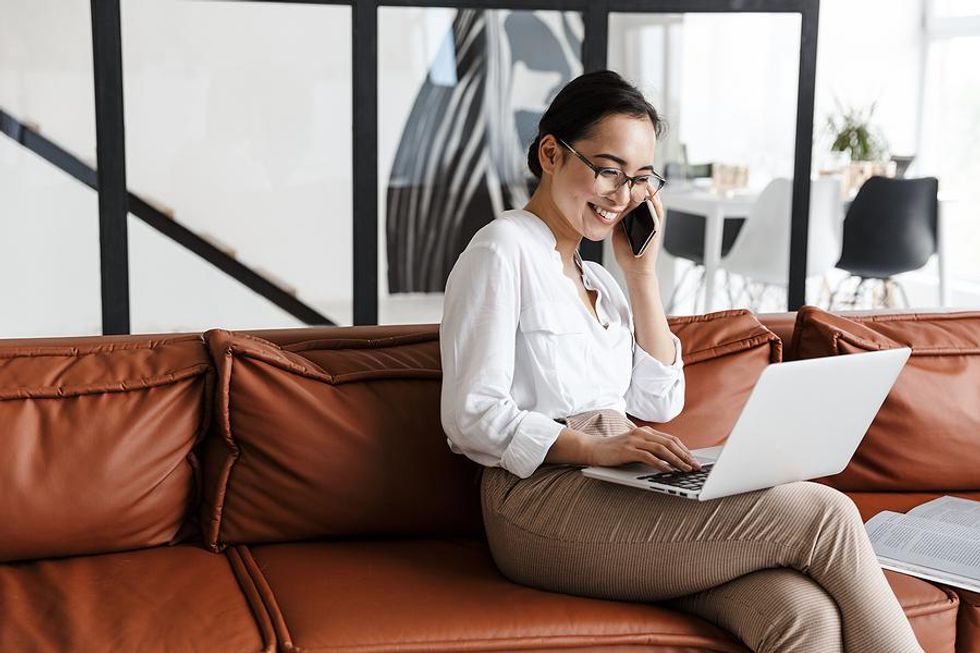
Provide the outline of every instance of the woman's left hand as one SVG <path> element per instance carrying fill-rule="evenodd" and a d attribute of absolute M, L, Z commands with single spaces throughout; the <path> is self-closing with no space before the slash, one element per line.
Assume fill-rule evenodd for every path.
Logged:
<path fill-rule="evenodd" d="M 615 259 L 625 275 L 654 275 L 656 271 L 656 261 L 663 228 L 664 212 L 659 196 L 655 196 L 651 199 L 655 212 L 656 232 L 640 257 L 634 256 L 624 230 L 620 223 L 617 223 L 613 230 L 612 241 Z M 627 210 L 627 212 L 633 209 L 637 205 L 631 205 Z"/>

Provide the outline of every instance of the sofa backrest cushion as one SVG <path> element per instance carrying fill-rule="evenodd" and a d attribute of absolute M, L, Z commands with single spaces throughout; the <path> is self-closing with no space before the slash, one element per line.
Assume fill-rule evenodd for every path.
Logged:
<path fill-rule="evenodd" d="M 0 561 L 96 553 L 153 546 L 175 542 L 194 497 L 197 462 L 192 448 L 201 438 L 208 420 L 214 373 L 201 335 L 129 336 L 77 340 L 57 339 L 0 342 Z"/>
<path fill-rule="evenodd" d="M 684 410 L 670 422 L 660 424 L 633 420 L 638 424 L 645 424 L 680 437 L 688 447 L 695 448 L 714 446 L 724 442 L 735 423 L 757 379 L 767 365 L 781 360 L 782 344 L 779 338 L 767 328 L 748 310 L 728 310 L 708 314 L 669 318 L 669 326 L 682 342 L 686 389 Z"/>
<path fill-rule="evenodd" d="M 912 354 L 847 468 L 840 474 L 824 479 L 827 483 L 844 490 L 891 491 L 967 491 L 980 489 L 980 312 L 936 313 L 900 313 L 841 317 L 811 306 L 805 306 L 798 313 L 791 349 L 799 359 L 829 356 L 908 346 L 912 348 Z"/>
<path fill-rule="evenodd" d="M 217 551 L 229 544 L 303 540 L 323 537 L 474 534 L 482 531 L 476 465 L 448 450 L 439 415 L 441 376 L 437 325 L 419 327 L 417 332 L 382 338 L 360 330 L 358 338 L 340 327 L 328 332 L 333 336 L 303 340 L 292 337 L 284 347 L 248 334 L 216 330 L 205 333 L 218 373 L 215 433 L 205 451 L 205 493 L 201 519 L 207 544 Z"/>

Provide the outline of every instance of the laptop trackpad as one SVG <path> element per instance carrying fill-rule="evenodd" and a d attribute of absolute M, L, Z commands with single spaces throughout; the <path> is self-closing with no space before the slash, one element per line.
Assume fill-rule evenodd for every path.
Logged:
<path fill-rule="evenodd" d="M 703 448 L 691 450 L 691 452 L 700 463 L 711 463 L 716 461 L 723 447 L 723 445 L 713 447 Z"/>

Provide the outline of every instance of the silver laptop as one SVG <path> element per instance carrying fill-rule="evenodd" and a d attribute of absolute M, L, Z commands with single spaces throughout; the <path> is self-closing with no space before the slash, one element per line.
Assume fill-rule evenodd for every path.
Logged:
<path fill-rule="evenodd" d="M 666 472 L 642 463 L 611 467 L 590 466 L 580 470 L 588 477 L 701 501 L 839 473 L 846 467 L 911 353 L 908 347 L 879 351 L 788 362 L 769 365 L 760 376 L 724 445 L 692 451 L 703 468 L 695 472 Z"/>

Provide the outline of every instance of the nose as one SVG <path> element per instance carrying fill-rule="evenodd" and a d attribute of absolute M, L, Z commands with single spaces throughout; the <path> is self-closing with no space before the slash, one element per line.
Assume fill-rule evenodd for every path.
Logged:
<path fill-rule="evenodd" d="M 617 202 L 617 204 L 623 205 L 629 203 L 631 198 L 632 188 L 631 183 L 627 180 L 621 185 L 609 196 Z"/>

